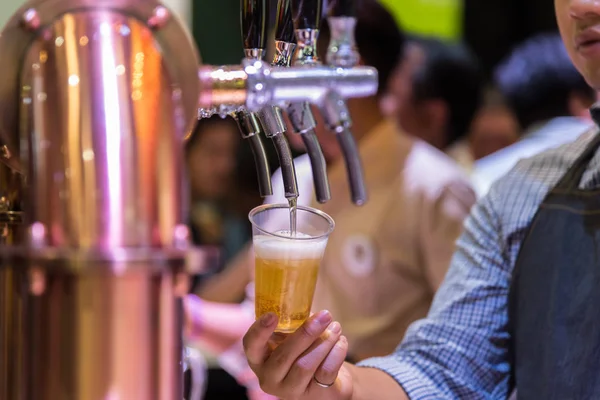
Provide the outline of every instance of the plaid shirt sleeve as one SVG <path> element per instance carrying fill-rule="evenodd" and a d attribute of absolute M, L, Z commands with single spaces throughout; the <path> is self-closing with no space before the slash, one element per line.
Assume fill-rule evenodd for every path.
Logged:
<path fill-rule="evenodd" d="M 507 305 L 512 265 L 504 250 L 499 216 L 495 213 L 492 198 L 488 197 L 475 206 L 465 225 L 465 230 L 458 242 L 458 246 L 445 282 L 437 293 L 427 318 L 413 324 L 409 329 L 403 342 L 391 356 L 366 360 L 358 366 L 381 369 L 395 378 L 412 400 L 474 399 L 506 398 L 509 387 L 509 368 L 507 346 L 509 335 L 507 331 Z"/>

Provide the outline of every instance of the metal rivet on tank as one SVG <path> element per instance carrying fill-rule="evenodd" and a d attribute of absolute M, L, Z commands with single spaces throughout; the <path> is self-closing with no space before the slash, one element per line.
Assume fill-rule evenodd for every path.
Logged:
<path fill-rule="evenodd" d="M 170 12 L 166 7 L 162 6 L 158 6 L 153 10 L 153 14 L 148 20 L 148 25 L 153 29 L 159 29 L 165 26 L 168 21 L 170 17 Z"/>
<path fill-rule="evenodd" d="M 33 31 L 37 30 L 41 26 L 41 21 L 38 13 L 36 9 L 30 8 L 25 11 L 22 16 L 21 22 L 24 28 L 29 29 L 27 30 Z"/>

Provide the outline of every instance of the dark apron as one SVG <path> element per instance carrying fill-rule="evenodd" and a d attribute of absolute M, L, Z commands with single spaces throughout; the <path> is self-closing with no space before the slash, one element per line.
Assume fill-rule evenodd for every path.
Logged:
<path fill-rule="evenodd" d="M 549 193 L 538 209 L 523 243 L 514 269 L 509 298 L 509 330 L 511 334 L 512 386 L 518 388 L 518 399 L 533 400 L 575 400 L 600 399 L 600 190 L 580 190 L 578 186 L 587 167 L 600 145 L 600 135 L 597 135 L 556 186 Z"/>

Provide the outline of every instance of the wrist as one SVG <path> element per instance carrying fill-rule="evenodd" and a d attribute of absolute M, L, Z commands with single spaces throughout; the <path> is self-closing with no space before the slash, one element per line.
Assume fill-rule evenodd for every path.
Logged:
<path fill-rule="evenodd" d="M 348 396 L 342 400 L 362 400 L 360 394 L 359 395 L 360 389 L 360 381 L 358 371 L 361 368 L 347 362 L 341 367 L 346 369 L 346 373 L 350 376 L 351 383 L 351 389 Z"/>

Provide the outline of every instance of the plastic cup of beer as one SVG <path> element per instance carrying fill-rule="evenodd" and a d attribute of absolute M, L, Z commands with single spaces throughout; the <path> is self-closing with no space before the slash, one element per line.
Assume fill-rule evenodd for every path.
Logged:
<path fill-rule="evenodd" d="M 253 245 L 255 256 L 255 310 L 256 318 L 271 312 L 276 314 L 279 318 L 276 332 L 290 333 L 299 328 L 310 315 L 319 268 L 329 237 L 335 226 L 333 219 L 328 215 L 311 207 L 298 206 L 296 210 L 296 231 L 294 235 L 290 229 L 290 207 L 286 204 L 273 204 L 256 207 L 250 212 L 249 216 L 253 229 Z"/>

